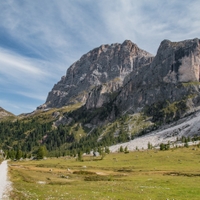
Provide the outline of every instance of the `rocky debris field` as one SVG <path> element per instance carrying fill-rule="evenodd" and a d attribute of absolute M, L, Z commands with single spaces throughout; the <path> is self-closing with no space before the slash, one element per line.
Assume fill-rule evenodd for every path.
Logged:
<path fill-rule="evenodd" d="M 160 129 L 144 136 L 142 136 L 128 142 L 111 146 L 110 149 L 111 152 L 117 152 L 121 145 L 124 149 L 126 147 L 131 151 L 138 149 L 140 150 L 143 149 L 147 149 L 148 147 L 148 143 L 150 143 L 154 148 L 158 148 L 161 143 L 167 144 L 169 141 L 171 146 L 180 146 L 184 145 L 180 142 L 180 140 L 182 136 L 187 137 L 192 137 L 196 135 L 199 135 L 200 129 L 200 111 L 199 111 L 194 114 L 184 118 L 172 124 L 168 125 L 168 127 L 164 126 Z M 190 142 L 189 145 L 195 144 L 198 142 Z"/>

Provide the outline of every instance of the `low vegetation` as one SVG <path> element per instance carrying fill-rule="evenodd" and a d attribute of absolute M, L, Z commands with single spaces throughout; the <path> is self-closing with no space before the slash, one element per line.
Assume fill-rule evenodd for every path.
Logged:
<path fill-rule="evenodd" d="M 152 117 L 152 122 L 157 123 L 155 124 L 160 125 L 164 123 L 170 123 L 179 119 L 182 115 L 187 109 L 186 100 L 183 99 L 183 100 L 171 103 L 167 101 L 158 102 L 153 104 L 150 106 L 146 106 L 143 111 L 146 116 Z"/>
<path fill-rule="evenodd" d="M 90 124 L 87 126 L 90 120 L 97 114 L 102 115 L 110 111 L 105 107 L 105 112 L 100 109 L 92 118 L 89 111 L 84 111 L 80 104 L 65 107 L 58 109 L 51 109 L 37 112 L 26 115 L 22 115 L 13 121 L 0 121 L 0 146 L 5 152 L 7 158 L 16 159 L 25 158 L 38 157 L 38 151 L 42 145 L 46 147 L 46 155 L 49 157 L 58 157 L 68 155 L 76 155 L 79 151 L 89 153 L 93 150 L 106 147 L 114 144 L 126 142 L 138 135 L 144 134 L 150 130 L 153 125 L 148 119 L 148 118 L 141 114 L 128 115 L 126 114 L 121 117 L 119 117 L 114 121 L 97 127 Z M 67 122 L 68 118 L 70 122 Z"/>
<path fill-rule="evenodd" d="M 186 148 L 177 148 L 164 151 L 156 150 L 138 151 L 126 153 L 123 152 L 119 153 L 106 154 L 104 158 L 89 156 L 82 156 L 81 161 L 73 157 L 50 158 L 45 160 L 38 160 L 9 162 L 9 170 L 10 178 L 13 183 L 13 190 L 10 199 L 71 199 L 81 200 L 100 199 L 127 200 L 138 199 L 152 199 L 156 200 L 165 199 L 179 199 L 183 200 L 190 199 L 195 200 L 199 199 L 200 181 L 200 150 L 197 146 Z"/>

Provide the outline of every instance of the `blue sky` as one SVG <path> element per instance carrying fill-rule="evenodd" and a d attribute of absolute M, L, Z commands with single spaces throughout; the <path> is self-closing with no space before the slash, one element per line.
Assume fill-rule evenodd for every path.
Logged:
<path fill-rule="evenodd" d="M 126 39 L 129 39 L 141 48 L 146 50 L 155 55 L 159 45 L 163 39 L 168 39 L 174 41 L 179 41 L 194 38 L 200 38 L 200 0 L 170 0 L 166 1 L 162 0 L 101 0 L 97 1 L 93 0 L 36 0 L 32 1 L 18 0 L 0 0 L 0 102 L 0 106 L 16 115 L 33 111 L 38 106 L 44 103 L 49 92 L 52 88 L 66 72 L 67 68 L 84 54 L 96 47 L 102 44 L 121 43 Z"/>

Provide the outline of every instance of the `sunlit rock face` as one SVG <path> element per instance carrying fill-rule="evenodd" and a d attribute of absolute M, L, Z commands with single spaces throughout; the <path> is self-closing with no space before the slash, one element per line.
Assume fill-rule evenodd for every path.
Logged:
<path fill-rule="evenodd" d="M 199 99 L 199 84 L 200 52 L 200 43 L 199 39 L 195 39 L 191 40 L 187 40 L 179 42 L 172 42 L 168 40 L 162 41 L 155 57 L 152 62 L 149 66 L 144 66 L 136 72 L 132 72 L 130 73 L 128 81 L 125 82 L 117 98 L 116 103 L 117 107 L 124 112 L 134 113 L 135 112 L 139 112 L 147 105 L 152 105 L 153 103 L 160 102 L 168 101 L 170 103 L 181 100 L 186 99 L 192 96 L 194 97 L 193 102 L 199 103 L 198 97 Z M 187 82 L 189 84 L 186 86 Z"/>
<path fill-rule="evenodd" d="M 192 82 L 199 81 L 200 56 L 200 50 L 199 39 L 196 39 L 192 40 L 188 40 L 181 42 L 177 42 L 177 43 L 164 40 L 161 44 L 158 52 L 158 56 L 163 56 L 162 62 L 168 71 L 167 75 L 162 79 L 166 82 Z M 168 66 L 165 65 L 167 64 Z"/>
<path fill-rule="evenodd" d="M 66 76 L 63 76 L 59 82 L 55 84 L 52 90 L 49 94 L 47 98 L 46 103 L 40 108 L 49 107 L 61 107 L 69 104 L 80 103 L 85 104 L 89 96 L 91 96 L 90 92 L 96 88 L 101 88 L 101 94 L 109 93 L 114 91 L 121 87 L 124 79 L 131 72 L 151 62 L 153 58 L 151 54 L 145 51 L 140 49 L 137 45 L 133 43 L 129 40 L 127 40 L 120 44 L 103 45 L 99 47 L 94 49 L 81 57 L 78 61 L 71 65 L 67 71 Z M 99 94 L 103 98 L 97 102 L 90 99 L 91 104 L 88 104 L 88 107 L 100 106 L 108 99 Z"/>

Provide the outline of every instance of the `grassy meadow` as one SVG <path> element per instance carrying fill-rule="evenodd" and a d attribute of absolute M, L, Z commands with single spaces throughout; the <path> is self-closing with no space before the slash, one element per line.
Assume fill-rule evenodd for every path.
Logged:
<path fill-rule="evenodd" d="M 78 161 L 74 158 L 66 157 L 41 160 L 25 161 L 9 162 L 9 172 L 10 178 L 13 183 L 13 190 L 9 199 L 29 199 L 48 200 L 52 199 L 89 200 L 105 200 L 109 199 L 118 200 L 166 200 L 164 199 L 173 200 L 195 200 L 200 199 L 200 149 L 195 147 L 189 148 L 183 148 L 171 149 L 167 151 L 152 150 L 131 152 L 126 154 L 122 153 L 114 153 L 106 155 L 102 160 L 98 157 L 87 156 L 83 157 L 83 162 Z"/>

